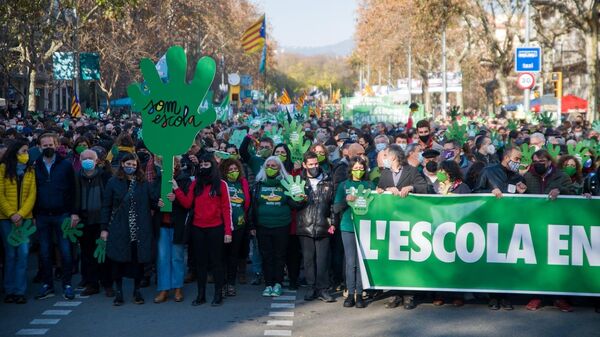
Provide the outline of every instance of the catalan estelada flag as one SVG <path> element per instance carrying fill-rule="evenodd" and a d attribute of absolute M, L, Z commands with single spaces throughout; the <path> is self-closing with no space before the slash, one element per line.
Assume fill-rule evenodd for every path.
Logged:
<path fill-rule="evenodd" d="M 305 90 L 302 95 L 297 98 L 297 110 L 300 110 L 304 106 L 304 102 L 307 95 L 306 90 Z"/>
<path fill-rule="evenodd" d="M 72 117 L 81 117 L 81 107 L 78 99 L 76 94 L 74 94 L 72 98 L 71 108 L 70 112 Z"/>
<path fill-rule="evenodd" d="M 244 52 L 249 54 L 253 53 L 262 49 L 265 43 L 266 38 L 266 34 L 265 15 L 262 15 L 260 19 L 247 29 L 242 36 L 241 41 Z"/>
<path fill-rule="evenodd" d="M 282 95 L 280 99 L 280 103 L 284 105 L 292 104 L 291 103 L 291 99 L 287 92 L 287 91 L 284 87 Z"/>

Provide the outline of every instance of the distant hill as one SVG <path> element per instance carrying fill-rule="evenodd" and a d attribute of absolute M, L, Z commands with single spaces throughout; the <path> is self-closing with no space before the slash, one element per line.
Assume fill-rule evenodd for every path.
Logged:
<path fill-rule="evenodd" d="M 315 47 L 293 47 L 285 46 L 280 48 L 279 51 L 281 53 L 287 53 L 308 56 L 322 55 L 341 56 L 349 56 L 354 48 L 354 40 L 348 39 L 335 44 L 323 46 Z"/>

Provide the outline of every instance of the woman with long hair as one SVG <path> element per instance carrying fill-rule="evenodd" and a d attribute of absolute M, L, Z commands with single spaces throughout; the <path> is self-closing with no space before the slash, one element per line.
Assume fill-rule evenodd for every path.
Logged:
<path fill-rule="evenodd" d="M 35 173 L 29 161 L 28 148 L 28 143 L 26 139 L 18 138 L 10 144 L 0 163 L 0 231 L 5 252 L 4 273 L 4 288 L 6 295 L 3 302 L 23 304 L 27 302 L 25 295 L 27 283 L 26 277 L 29 248 L 29 243 L 22 243 L 15 247 L 8 243 L 8 236 L 14 226 L 18 227 L 23 225 L 25 221 L 32 219 L 32 212 L 36 197 L 36 186 Z"/>
<path fill-rule="evenodd" d="M 232 238 L 232 242 L 225 245 L 226 275 L 226 284 L 225 291 L 227 296 L 236 296 L 236 291 L 235 286 L 240 252 L 244 243 L 244 239 L 248 221 L 248 214 L 251 199 L 249 185 L 245 177 L 242 165 L 240 161 L 235 159 L 227 159 L 222 161 L 220 166 L 221 176 L 225 177 L 229 190 L 229 194 L 232 211 L 232 219 L 233 225 Z"/>
<path fill-rule="evenodd" d="M 125 153 L 120 159 L 116 173 L 107 183 L 103 196 L 101 220 L 101 238 L 106 241 L 106 256 L 113 261 L 112 275 L 116 285 L 116 292 L 113 304 L 120 307 L 123 303 L 122 279 L 125 275 L 134 278 L 133 302 L 137 304 L 143 304 L 144 300 L 140 291 L 140 285 L 143 275 L 143 264 L 152 261 L 152 233 L 151 210 L 157 210 L 164 205 L 151 184 L 146 181 L 144 172 L 136 155 L 131 153 Z"/>
<path fill-rule="evenodd" d="M 220 306 L 223 300 L 222 293 L 224 282 L 224 261 L 223 256 L 224 244 L 231 243 L 232 239 L 232 214 L 229 193 L 229 188 L 226 182 L 220 178 L 219 169 L 212 153 L 207 152 L 198 157 L 199 162 L 195 180 L 191 184 L 187 193 L 182 192 L 175 179 L 173 182 L 174 193 L 177 200 L 184 208 L 192 209 L 192 222 L 190 233 L 196 266 L 198 294 L 192 305 L 197 306 L 206 302 L 205 295 L 208 265 L 211 264 L 215 285 L 214 295 L 211 306 Z"/>

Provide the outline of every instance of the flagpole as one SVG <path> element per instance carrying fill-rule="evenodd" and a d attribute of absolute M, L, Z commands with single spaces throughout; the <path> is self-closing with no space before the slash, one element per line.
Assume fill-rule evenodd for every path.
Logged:
<path fill-rule="evenodd" d="M 267 86 L 267 37 L 266 16 L 266 12 L 265 14 L 264 22 L 265 28 L 264 26 L 265 30 L 264 53 L 264 73 L 263 94 L 263 111 L 267 112 L 266 111 L 266 106 L 267 94 L 266 90 Z"/>

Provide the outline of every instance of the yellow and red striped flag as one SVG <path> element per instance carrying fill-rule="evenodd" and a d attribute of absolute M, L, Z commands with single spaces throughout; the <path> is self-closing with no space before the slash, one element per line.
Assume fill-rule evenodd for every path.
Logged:
<path fill-rule="evenodd" d="M 81 107 L 79 103 L 79 101 L 76 94 L 74 94 L 72 98 L 71 108 L 70 112 L 72 117 L 76 118 L 77 117 L 81 117 Z"/>
<path fill-rule="evenodd" d="M 291 104 L 291 99 L 288 94 L 286 89 L 284 87 L 281 98 L 280 99 L 280 103 L 284 105 L 285 105 Z"/>
<path fill-rule="evenodd" d="M 253 24 L 246 30 L 242 36 L 241 41 L 244 52 L 249 54 L 253 53 L 262 49 L 265 43 L 266 38 L 265 15 L 262 15 L 260 19 Z"/>

